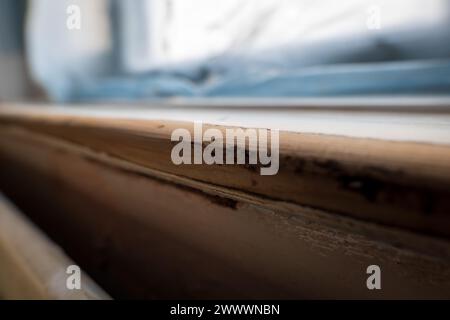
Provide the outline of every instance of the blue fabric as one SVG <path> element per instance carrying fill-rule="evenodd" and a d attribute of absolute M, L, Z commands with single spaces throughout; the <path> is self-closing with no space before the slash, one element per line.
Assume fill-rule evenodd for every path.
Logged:
<path fill-rule="evenodd" d="M 162 98 L 178 96 L 187 97 L 302 97 L 323 96 L 401 94 L 450 94 L 450 60 L 437 60 L 433 61 L 417 61 L 331 65 L 316 67 L 306 67 L 276 70 L 262 66 L 258 67 L 247 68 L 237 62 L 238 67 L 231 67 L 227 70 L 216 70 L 210 66 L 201 66 L 188 71 L 166 71 L 152 72 L 138 76 L 110 77 L 86 80 L 76 85 L 70 100 L 74 101 L 109 100 L 143 100 L 151 98 Z"/>

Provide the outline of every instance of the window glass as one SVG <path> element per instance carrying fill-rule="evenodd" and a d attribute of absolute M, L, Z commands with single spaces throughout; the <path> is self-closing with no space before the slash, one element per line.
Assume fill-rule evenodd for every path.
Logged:
<path fill-rule="evenodd" d="M 27 32 L 28 56 L 34 77 L 54 99 L 62 101 L 108 99 L 121 99 L 130 100 L 175 97 L 284 97 L 407 94 L 450 94 L 450 9 L 448 0 L 340 0 L 233 0 L 221 1 L 199 0 L 76 0 L 35 0 L 30 3 L 30 11 Z M 74 30 L 65 26 L 72 13 L 65 11 L 73 3 L 80 8 L 81 27 Z"/>

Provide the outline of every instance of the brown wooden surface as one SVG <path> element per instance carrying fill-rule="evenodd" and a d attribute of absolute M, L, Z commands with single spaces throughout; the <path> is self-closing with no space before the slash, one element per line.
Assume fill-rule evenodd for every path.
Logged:
<path fill-rule="evenodd" d="M 56 144 L 42 136 L 19 133 L 0 137 L 2 171 L 0 181 L 13 199 L 62 246 L 112 295 L 119 298 L 343 298 L 450 298 L 450 242 L 395 229 L 363 222 L 308 208 L 282 203 L 262 197 L 236 193 L 231 196 L 219 190 L 205 189 L 195 181 L 181 185 L 168 180 L 143 167 L 134 167 L 125 162 L 85 152 L 71 145 Z M 366 288 L 366 267 L 372 263 L 382 267 L 382 291 L 371 291 Z"/>
<path fill-rule="evenodd" d="M 356 138 L 331 135 L 280 132 L 280 172 L 274 176 L 260 176 L 257 166 L 227 165 L 174 165 L 169 157 L 174 144 L 170 139 L 171 132 L 176 128 L 193 129 L 192 123 L 160 120 L 125 120 L 118 118 L 81 116 L 68 111 L 56 113 L 49 109 L 39 111 L 31 108 L 31 112 L 14 112 L 0 113 L 1 134 L 5 136 L 9 130 L 22 129 L 42 134 L 89 149 L 99 154 L 103 154 L 180 178 L 186 178 L 205 183 L 212 187 L 223 188 L 230 193 L 239 192 L 258 195 L 367 220 L 446 237 L 450 237 L 450 146 L 440 144 Z M 226 127 L 214 126 L 222 130 Z"/>
<path fill-rule="evenodd" d="M 147 120 L 82 116 L 68 110 L 44 110 L 0 112 L 0 186 L 38 224 L 63 247 L 114 297 L 155 298 L 450 298 L 449 189 L 449 147 L 445 144 L 358 138 L 343 136 L 281 132 L 280 174 L 264 177 L 252 166 L 174 166 L 169 159 L 173 144 L 169 140 L 172 129 L 182 127 L 192 129 L 192 123 L 161 120 Z M 369 291 L 366 287 L 366 269 L 371 263 L 382 267 L 382 291 Z"/>
<path fill-rule="evenodd" d="M 0 194 L 0 299 L 63 299 L 88 300 L 109 299 L 108 295 L 94 282 L 89 277 L 84 271 L 81 275 L 81 290 L 69 290 L 66 286 L 66 280 L 68 276 L 66 272 L 67 267 L 77 264 L 67 256 L 60 247 L 55 244 L 10 203 L 4 196 Z"/>

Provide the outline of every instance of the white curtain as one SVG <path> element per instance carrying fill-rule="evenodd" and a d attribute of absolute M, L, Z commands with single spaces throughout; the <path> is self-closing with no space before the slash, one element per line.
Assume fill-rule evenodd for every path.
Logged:
<path fill-rule="evenodd" d="M 384 41 L 397 46 L 399 50 L 408 49 L 415 44 L 420 53 L 426 45 L 431 50 L 442 44 L 442 37 L 450 41 L 449 0 L 258 0 L 129 0 L 121 1 L 123 17 L 127 33 L 128 65 L 132 70 L 147 69 L 153 67 L 231 53 L 245 53 L 258 52 L 272 48 L 295 47 L 300 50 L 307 50 L 311 46 L 346 41 L 346 45 L 357 47 L 380 41 Z M 379 30 L 376 25 L 375 19 L 379 19 Z M 411 49 L 411 55 L 417 51 Z"/>

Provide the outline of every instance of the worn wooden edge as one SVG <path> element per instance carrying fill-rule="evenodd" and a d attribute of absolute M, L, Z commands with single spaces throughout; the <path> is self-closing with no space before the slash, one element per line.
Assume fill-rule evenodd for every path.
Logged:
<path fill-rule="evenodd" d="M 109 169 L 136 177 L 164 182 L 179 188 L 212 197 L 217 203 L 234 208 L 237 201 L 260 207 L 268 211 L 276 211 L 293 218 L 298 217 L 309 219 L 320 225 L 362 235 L 378 241 L 387 243 L 447 260 L 450 260 L 450 251 L 449 240 L 422 235 L 406 230 L 385 226 L 340 215 L 330 212 L 258 195 L 205 182 L 153 169 L 111 156 L 107 154 L 97 152 L 89 148 L 53 137 L 18 128 L 3 132 L 0 141 L 4 156 L 24 162 L 30 167 L 53 166 L 55 176 L 66 176 L 71 174 L 70 170 L 49 158 L 48 163 L 44 163 L 26 152 L 26 146 L 39 149 L 43 153 L 66 154 Z"/>
<path fill-rule="evenodd" d="M 193 122 L 92 117 L 83 115 L 56 113 L 50 111 L 34 112 L 0 112 L 0 124 L 5 131 L 20 128 L 82 146 L 146 168 L 237 191 L 362 219 L 450 238 L 450 148 L 445 145 L 357 138 L 316 134 L 306 134 L 280 131 L 280 170 L 276 176 L 260 176 L 258 165 L 173 165 L 170 156 L 175 143 L 169 140 L 174 129 L 183 128 L 193 132 Z M 215 128 L 224 132 L 227 127 L 204 124 L 203 129 Z"/>
<path fill-rule="evenodd" d="M 42 182 L 43 192 L 15 182 L 26 203 L 29 195 L 44 207 L 54 195 L 59 195 L 53 202 L 63 206 L 59 212 L 34 211 L 35 216 L 47 216 L 47 222 L 53 225 L 56 220 L 70 233 L 78 222 L 77 230 L 84 228 L 90 230 L 101 243 L 112 237 L 126 255 L 119 259 L 119 265 L 126 262 L 131 251 L 138 256 L 141 263 L 130 263 L 130 268 L 149 270 L 150 266 L 160 266 L 165 273 L 163 284 L 178 288 L 180 277 L 197 288 L 212 282 L 202 282 L 214 273 L 215 280 L 222 281 L 239 270 L 248 276 L 240 280 L 247 283 L 252 279 L 264 279 L 255 282 L 278 287 L 275 291 L 265 292 L 269 296 L 300 297 L 305 294 L 321 297 L 403 297 L 448 297 L 450 252 L 449 241 L 355 219 L 212 185 L 151 169 L 109 156 L 78 145 L 18 128 L 0 136 L 1 162 L 11 173 L 4 172 L 4 185 L 18 177 L 21 182 L 29 180 Z M 167 258 L 184 255 L 177 250 L 162 250 L 173 237 L 186 246 L 184 250 L 202 252 L 199 262 L 208 266 L 207 271 L 196 264 L 170 263 L 170 270 L 176 270 L 177 278 L 167 271 Z M 383 294 L 368 291 L 365 286 L 365 268 L 373 263 L 383 266 Z M 155 233 L 159 236 L 158 241 L 150 241 L 143 251 L 141 245 L 124 250 L 125 242 L 131 240 L 112 227 L 115 222 L 123 226 L 123 220 L 136 222 L 140 227 L 132 226 L 129 230 L 141 244 Z M 85 239 L 78 239 L 73 233 L 68 238 L 78 246 Z M 150 271 L 146 274 L 147 280 L 159 277 Z M 127 282 L 134 276 L 127 272 L 125 278 Z M 113 281 L 125 280 L 117 274 Z M 89 211 L 79 210 L 78 202 Z M 76 197 L 71 201 L 63 201 L 65 197 Z M 102 252 L 94 248 L 93 256 Z M 241 289 L 242 281 L 233 285 Z M 150 285 L 151 292 L 155 293 L 156 288 Z M 268 297 L 260 291 L 258 297 Z M 198 268 L 207 274 L 204 278 Z M 217 261 L 226 268 L 216 266 Z"/>
<path fill-rule="evenodd" d="M 1 299 L 73 300 L 105 300 L 111 298 L 83 271 L 81 275 L 81 288 L 74 290 L 67 289 L 66 282 L 68 275 L 66 271 L 69 266 L 76 265 L 62 250 L 59 246 L 54 243 L 0 193 L 0 295 Z"/>

